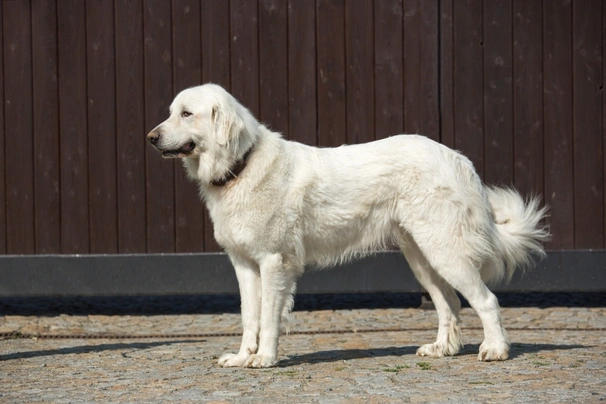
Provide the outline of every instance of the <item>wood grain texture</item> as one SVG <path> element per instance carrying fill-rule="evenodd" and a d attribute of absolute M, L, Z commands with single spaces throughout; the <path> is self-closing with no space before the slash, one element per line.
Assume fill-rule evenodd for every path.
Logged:
<path fill-rule="evenodd" d="M 527 195 L 535 193 L 543 195 L 543 86 L 542 12 L 542 2 L 537 0 L 513 0 L 513 53 L 514 85 L 513 89 L 514 103 L 513 117 L 514 121 L 514 183 L 516 187 L 522 194 Z"/>
<path fill-rule="evenodd" d="M 144 116 L 144 99 L 143 10 L 143 4 L 141 0 L 116 0 L 115 6 L 116 48 L 116 73 L 117 147 L 118 207 L 119 253 L 146 253 L 146 207 L 145 176 L 145 150 L 146 146 Z"/>
<path fill-rule="evenodd" d="M 231 59 L 230 18 L 230 2 L 226 1 L 205 1 L 201 5 L 202 22 L 201 26 L 203 79 L 204 82 L 213 82 L 221 85 L 227 89 L 231 89 Z M 204 243 L 205 251 L 212 252 L 222 251 L 222 249 L 217 243 L 214 237 L 214 231 L 212 223 L 207 211 L 205 209 L 204 216 Z"/>
<path fill-rule="evenodd" d="M 6 208 L 6 189 L 5 176 L 6 175 L 0 175 L 0 254 L 5 254 L 6 252 L 7 237 Z M 4 104 L 0 110 L 0 157 L 3 163 L 0 163 L 0 170 L 5 174 L 6 170 L 4 163 L 5 159 L 5 131 L 4 108 Z M 0 93 L 3 97 L 3 102 L 5 102 L 4 93 L 4 68 L 3 63 L 0 66 Z M 4 29 L 0 29 L 0 54 L 4 59 Z M 0 1 L 0 21 L 3 21 L 3 7 Z"/>
<path fill-rule="evenodd" d="M 259 66 L 258 7 L 257 0 L 230 0 L 231 64 L 231 93 L 258 118 L 259 116 Z"/>
<path fill-rule="evenodd" d="M 572 90 L 572 10 L 571 3 L 566 1 L 543 2 L 543 67 L 544 71 L 543 84 L 544 142 L 545 164 L 544 172 L 545 202 L 552 212 L 546 221 L 550 227 L 552 238 L 546 247 L 552 249 L 574 249 L 574 198 L 573 165 Z"/>
<path fill-rule="evenodd" d="M 58 111 L 59 107 L 58 89 L 57 30 L 57 8 L 54 2 L 36 0 L 31 2 L 32 30 L 33 94 L 33 125 L 34 147 L 34 188 L 36 197 L 35 206 L 36 240 L 36 254 L 57 254 L 61 252 L 61 185 Z"/>
<path fill-rule="evenodd" d="M 118 252 L 117 156 L 116 89 L 116 78 L 114 4 L 105 0 L 87 0 L 86 4 L 87 18 L 86 32 L 87 82 L 88 145 L 90 152 L 88 158 L 89 182 L 90 246 L 90 252 L 96 254 Z"/>
<path fill-rule="evenodd" d="M 316 20 L 315 3 L 311 1 L 288 0 L 288 104 L 289 126 L 286 134 L 287 138 L 311 145 L 316 145 L 317 141 L 316 68 Z"/>
<path fill-rule="evenodd" d="M 173 96 L 173 83 L 172 79 L 173 65 L 173 33 L 178 29 L 172 25 L 172 17 L 171 3 L 163 0 L 147 0 L 144 4 L 143 16 L 144 38 L 144 83 L 145 133 L 150 131 L 168 117 L 169 106 Z M 147 145 L 145 149 L 146 183 L 146 251 L 150 253 L 169 252 L 175 252 L 175 196 L 174 171 L 175 161 L 163 159 L 157 151 L 151 145 Z M 175 33 L 179 41 L 181 37 Z"/>
<path fill-rule="evenodd" d="M 455 147 L 454 116 L 454 29 L 454 9 L 453 0 L 441 0 L 439 6 L 440 30 L 439 53 L 439 63 L 440 79 L 439 83 L 440 101 L 440 142 L 450 147 Z"/>
<path fill-rule="evenodd" d="M 346 0 L 345 5 L 346 83 L 346 142 L 349 144 L 364 143 L 375 139 L 374 96 L 375 92 L 374 85 L 374 37 L 373 2 L 369 0 Z"/>
<path fill-rule="evenodd" d="M 259 119 L 273 130 L 282 133 L 286 133 L 289 127 L 288 104 L 288 61 L 287 0 L 260 0 L 259 5 L 259 90 L 260 94 Z"/>
<path fill-rule="evenodd" d="M 438 45 L 439 38 L 438 19 L 439 0 L 403 0 L 404 58 L 404 124 L 406 133 L 418 133 L 435 140 L 440 140 L 439 94 Z"/>
<path fill-rule="evenodd" d="M 514 180 L 513 159 L 513 122 L 511 118 L 513 113 L 513 82 L 512 33 L 513 24 L 512 15 L 512 0 L 485 0 L 483 10 L 484 48 L 483 70 L 484 90 L 484 136 L 487 140 L 484 145 L 485 162 L 485 169 L 484 178 L 487 183 L 507 186 L 511 186 Z"/>
<path fill-rule="evenodd" d="M 35 254 L 34 192 L 32 118 L 33 118 L 32 59 L 31 15 L 30 2 L 18 2 L 3 2 L 4 78 L 4 114 L 5 146 L 4 164 L 6 183 L 6 232 L 7 238 L 6 253 L 11 254 Z"/>
<path fill-rule="evenodd" d="M 84 2 L 73 0 L 58 3 L 59 69 L 59 101 L 61 106 L 59 115 L 61 154 L 61 236 L 62 252 L 69 254 L 89 253 L 88 170 L 87 103 L 86 82 L 86 11 Z"/>
<path fill-rule="evenodd" d="M 345 72 L 345 9 L 343 0 L 317 0 L 316 7 L 317 72 L 318 146 L 336 146 L 346 143 L 346 114 L 347 108 L 346 103 Z"/>
<path fill-rule="evenodd" d="M 573 19 L 573 103 L 574 177 L 575 235 L 575 248 L 604 248 L 604 158 L 603 154 L 604 146 L 603 130 L 602 126 L 604 110 L 602 91 L 603 66 L 602 43 L 602 16 L 596 12 L 601 4 L 600 0 L 590 0 L 582 2 L 574 2 L 572 11 Z"/>
<path fill-rule="evenodd" d="M 453 30 L 454 34 L 454 63 L 453 90 L 454 108 L 454 144 L 456 149 L 462 151 L 473 163 L 478 173 L 483 177 L 484 165 L 484 133 L 482 64 L 483 60 L 483 36 L 482 3 L 474 0 L 457 1 L 454 10 Z"/>
<path fill-rule="evenodd" d="M 202 80 L 202 57 L 200 49 L 202 48 L 201 29 L 201 11 L 198 2 L 189 0 L 179 0 L 173 2 L 172 16 L 173 20 L 172 26 L 173 36 L 173 80 L 175 92 L 200 84 Z M 175 221 L 176 245 L 175 252 L 197 252 L 205 250 L 205 221 L 204 217 L 205 207 L 200 199 L 196 184 L 186 178 L 181 161 L 175 161 L 174 183 L 175 189 Z"/>
<path fill-rule="evenodd" d="M 205 82 L 215 82 L 227 88 L 260 119 L 289 138 L 313 145 L 328 146 L 363 142 L 403 132 L 419 132 L 467 154 L 487 183 L 516 186 L 523 194 L 540 193 L 552 210 L 547 221 L 554 235 L 548 249 L 606 248 L 606 94 L 605 90 L 606 7 L 601 0 L 378 0 L 231 0 L 227 1 L 161 0 L 36 0 L 0 2 L 0 78 L 3 106 L 0 110 L 0 201 L 0 253 L 123 253 L 221 251 L 214 238 L 212 224 L 194 183 L 187 181 L 179 161 L 162 160 L 148 144 L 144 135 L 168 115 L 168 105 L 177 91 Z"/>
<path fill-rule="evenodd" d="M 404 94 L 403 71 L 404 67 L 403 56 L 403 12 L 401 0 L 374 2 L 374 51 L 375 111 L 375 138 L 379 139 L 404 132 Z"/>
<path fill-rule="evenodd" d="M 231 51 L 230 26 L 230 1 L 204 1 L 201 5 L 201 29 L 203 78 L 203 82 L 212 82 L 221 85 L 227 89 L 231 89 L 231 71 L 230 67 Z"/>

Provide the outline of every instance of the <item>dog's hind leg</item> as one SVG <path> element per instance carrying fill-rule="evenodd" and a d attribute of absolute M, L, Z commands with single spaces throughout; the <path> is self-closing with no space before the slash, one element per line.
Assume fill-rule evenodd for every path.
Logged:
<path fill-rule="evenodd" d="M 261 292 L 262 288 L 259 268 L 252 262 L 242 259 L 234 254 L 230 254 L 230 258 L 234 266 L 239 285 L 241 300 L 241 310 L 243 333 L 240 350 L 237 354 L 229 353 L 223 354 L 218 361 L 219 365 L 226 367 L 241 367 L 251 356 L 257 352 L 260 325 L 261 309 Z"/>
<path fill-rule="evenodd" d="M 484 330 L 484 340 L 480 347 L 478 359 L 484 361 L 507 360 L 509 353 L 509 343 L 505 329 L 501 326 L 500 308 L 496 297 L 488 288 L 481 279 L 480 271 L 469 265 L 462 263 L 457 264 L 457 260 L 453 260 L 451 266 L 447 269 L 439 272 L 441 276 L 465 297 L 481 319 Z"/>
<path fill-rule="evenodd" d="M 417 351 L 417 355 L 437 358 L 445 356 L 449 356 L 457 354 L 463 346 L 461 342 L 460 329 L 458 325 L 459 319 L 459 313 L 461 306 L 460 301 L 453 288 L 440 277 L 428 262 L 415 242 L 410 236 L 406 240 L 400 244 L 401 248 L 415 276 L 419 282 L 427 291 L 430 295 L 437 311 L 439 322 L 438 334 L 435 342 L 421 346 Z"/>
<path fill-rule="evenodd" d="M 464 250 L 453 251 L 449 254 L 444 254 L 444 250 L 427 247 L 427 252 L 420 247 L 440 278 L 462 294 L 477 313 L 481 320 L 484 330 L 484 341 L 481 345 L 478 359 L 484 361 L 504 360 L 508 358 L 509 346 L 507 335 L 501 324 L 500 309 L 496 296 L 490 291 L 481 278 L 481 270 L 477 268 Z M 434 254 L 428 257 L 427 253 Z"/>

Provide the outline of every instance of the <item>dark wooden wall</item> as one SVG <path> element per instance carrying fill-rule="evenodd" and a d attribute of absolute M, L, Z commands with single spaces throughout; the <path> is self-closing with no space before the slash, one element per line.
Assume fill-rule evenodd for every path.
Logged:
<path fill-rule="evenodd" d="M 524 194 L 540 193 L 551 207 L 550 225 L 554 234 L 549 249 L 605 248 L 605 100 L 606 4 L 601 0 L 224 0 L 60 0 L 17 0 L 1 2 L 0 89 L 4 101 L 0 113 L 0 254 L 193 252 L 217 250 L 211 226 L 193 184 L 186 181 L 179 163 L 163 160 L 145 142 L 145 133 L 166 117 L 168 106 L 176 91 L 207 81 L 223 84 L 262 120 L 288 138 L 322 146 L 363 142 L 402 132 L 421 133 L 460 150 L 470 157 L 486 182 L 517 186 Z"/>

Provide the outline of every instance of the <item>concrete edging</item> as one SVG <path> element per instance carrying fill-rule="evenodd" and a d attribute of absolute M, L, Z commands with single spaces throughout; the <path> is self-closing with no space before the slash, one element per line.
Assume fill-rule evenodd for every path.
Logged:
<path fill-rule="evenodd" d="M 237 280 L 226 253 L 202 253 L 197 254 L 88 255 L 56 255 L 0 256 L 0 297 L 27 296 L 88 296 L 222 294 L 238 293 Z M 308 271 L 298 283 L 298 293 L 410 292 L 420 292 L 420 288 L 402 255 L 397 250 L 379 253 L 329 270 Z M 572 251 L 552 251 L 531 271 L 517 272 L 511 282 L 494 287 L 494 291 L 522 292 L 529 291 L 553 292 L 558 291 L 606 291 L 606 250 L 576 250 Z"/>

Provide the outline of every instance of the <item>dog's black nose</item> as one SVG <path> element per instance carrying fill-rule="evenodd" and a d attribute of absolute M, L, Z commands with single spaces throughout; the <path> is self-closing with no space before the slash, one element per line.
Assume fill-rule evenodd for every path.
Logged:
<path fill-rule="evenodd" d="M 160 137 L 160 135 L 159 131 L 155 130 L 152 130 L 147 136 L 147 137 L 151 144 L 155 146 L 158 142 Z"/>

